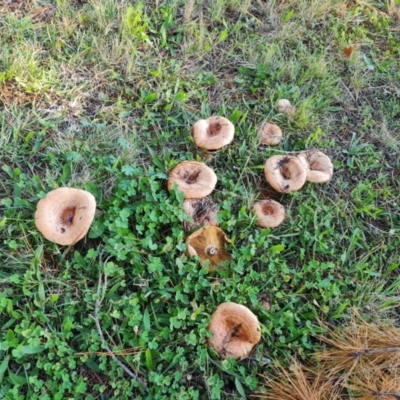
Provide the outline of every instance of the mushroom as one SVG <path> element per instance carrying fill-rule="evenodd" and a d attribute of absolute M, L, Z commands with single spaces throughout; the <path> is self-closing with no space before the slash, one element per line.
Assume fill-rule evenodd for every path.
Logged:
<path fill-rule="evenodd" d="M 307 175 L 306 180 L 311 182 L 318 183 L 326 182 L 330 180 L 333 174 L 333 166 L 331 161 L 328 156 L 321 152 L 316 150 L 310 150 L 305 152 L 301 153 L 297 156 L 300 161 L 306 169 Z"/>
<path fill-rule="evenodd" d="M 230 261 L 232 258 L 225 248 L 225 243 L 230 242 L 225 233 L 219 228 L 215 226 L 207 226 L 201 228 L 187 237 L 186 241 L 188 256 L 198 256 L 202 264 L 207 259 L 210 263 L 209 269 L 211 273 L 217 265 L 218 267 L 222 261 Z"/>
<path fill-rule="evenodd" d="M 213 314 L 211 320 L 208 330 L 213 333 L 213 337 L 207 339 L 209 346 L 213 347 L 220 357 L 224 359 L 228 357 L 233 357 L 236 359 L 244 359 L 249 355 L 253 348 L 261 340 L 261 329 L 257 317 L 245 306 L 231 302 L 227 302 L 219 305 Z"/>
<path fill-rule="evenodd" d="M 178 164 L 170 173 L 168 179 L 168 190 L 171 191 L 175 182 L 178 186 L 178 189 L 184 193 L 184 199 L 197 199 L 205 197 L 212 192 L 217 182 L 217 178 L 213 170 L 203 163 L 194 161 L 185 161 Z"/>
<path fill-rule="evenodd" d="M 230 143 L 234 137 L 234 125 L 226 118 L 219 116 L 212 116 L 207 119 L 202 119 L 196 122 L 193 127 L 193 137 L 195 142 L 198 147 L 208 150 L 217 150 Z"/>
<path fill-rule="evenodd" d="M 286 99 L 281 99 L 277 101 L 276 105 L 279 113 L 285 113 L 291 116 L 292 116 L 296 113 L 296 109 L 295 107 L 291 105 L 290 101 Z"/>
<path fill-rule="evenodd" d="M 285 208 L 281 204 L 273 200 L 269 199 L 267 200 L 263 200 L 256 202 L 253 206 L 253 210 L 256 215 L 256 221 L 259 226 L 264 227 L 269 227 L 271 228 L 279 226 L 283 221 L 285 217 Z"/>
<path fill-rule="evenodd" d="M 298 158 L 293 156 L 282 156 L 276 155 L 267 159 L 264 170 L 266 179 L 273 188 L 279 192 L 283 193 L 287 193 L 298 190 L 303 186 L 306 181 L 307 172 L 305 168 Z"/>
<path fill-rule="evenodd" d="M 218 208 L 210 198 L 205 197 L 201 199 L 188 199 L 183 202 L 183 207 L 185 211 L 188 216 L 192 217 L 193 221 L 184 221 L 184 228 L 188 231 L 198 226 L 217 226 L 218 224 L 216 217 L 218 213 Z"/>
<path fill-rule="evenodd" d="M 45 238 L 52 242 L 62 245 L 73 245 L 85 236 L 89 229 L 93 220 L 96 209 L 96 202 L 94 196 L 90 193 L 84 190 L 73 188 L 63 187 L 51 191 L 43 198 L 38 202 L 35 214 L 35 225 Z"/>
<path fill-rule="evenodd" d="M 267 145 L 275 145 L 279 144 L 282 139 L 283 134 L 281 129 L 278 125 L 266 122 L 265 122 L 259 127 L 258 131 L 259 137 L 260 142 Z"/>

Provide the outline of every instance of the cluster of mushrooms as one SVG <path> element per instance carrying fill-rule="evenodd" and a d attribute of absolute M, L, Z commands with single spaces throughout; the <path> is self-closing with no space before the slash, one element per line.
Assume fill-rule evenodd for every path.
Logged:
<path fill-rule="evenodd" d="M 196 227 L 201 227 L 186 238 L 188 256 L 198 256 L 201 263 L 207 261 L 210 273 L 224 261 L 231 261 L 231 256 L 224 247 L 229 240 L 224 232 L 218 227 L 217 217 L 218 209 L 211 199 L 207 197 L 214 189 L 217 182 L 217 177 L 213 170 L 202 162 L 184 161 L 171 170 L 168 179 L 168 191 L 173 190 L 176 186 L 184 195 L 183 208 L 193 222 L 185 222 L 185 229 L 189 231 Z M 214 333 L 209 343 L 217 352 L 221 358 L 231 356 L 241 359 L 247 357 L 255 344 L 259 342 L 261 335 L 257 317 L 245 306 L 234 303 L 223 303 L 216 309 L 208 329 Z M 329 157 L 319 151 L 310 150 L 301 153 L 296 156 L 278 155 L 268 158 L 265 164 L 264 173 L 267 181 L 278 193 L 288 193 L 301 189 L 307 181 L 317 183 L 330 181 L 333 173 L 333 167 Z M 194 125 L 192 135 L 197 146 L 203 150 L 216 151 L 232 142 L 234 136 L 234 125 L 226 118 L 219 115 L 197 121 Z M 285 207 L 271 198 L 254 202 L 253 208 L 258 226 L 271 228 L 279 226 L 285 218 Z M 260 144 L 275 145 L 280 144 L 283 134 L 279 126 L 265 121 L 258 130 Z M 286 98 L 277 102 L 278 111 L 293 116 L 297 110 Z"/>
<path fill-rule="evenodd" d="M 184 210 L 192 220 L 184 222 L 186 231 L 191 231 L 195 228 L 199 228 L 186 238 L 188 256 L 198 256 L 202 264 L 207 260 L 210 273 L 224 261 L 231 261 L 231 256 L 224 246 L 231 241 L 218 226 L 217 216 L 218 208 L 208 196 L 214 189 L 217 182 L 217 177 L 213 170 L 202 162 L 184 161 L 171 170 L 168 179 L 168 191 L 173 190 L 176 186 L 184 195 Z M 92 194 L 84 190 L 74 188 L 62 187 L 51 191 L 38 202 L 35 217 L 36 226 L 46 239 L 59 245 L 70 246 L 75 244 L 87 234 L 96 212 L 96 201 Z M 216 351 L 221 358 L 233 357 L 239 359 L 246 358 L 261 338 L 261 329 L 257 317 L 245 306 L 231 302 L 227 302 L 219 305 L 213 314 L 208 328 L 212 335 L 207 342 Z M 275 190 L 281 193 L 288 193 L 300 189 L 306 181 L 315 182 L 328 182 L 333 174 L 332 164 L 326 155 L 318 151 L 305 151 L 296 156 L 272 156 L 266 162 L 264 171 L 266 179 Z M 213 116 L 205 120 L 200 120 L 195 123 L 193 129 L 193 138 L 199 148 L 210 151 L 217 150 L 231 143 L 234 137 L 234 125 L 226 118 L 219 116 Z M 284 220 L 285 208 L 276 201 L 269 199 L 255 202 L 253 208 L 257 223 L 263 227 L 276 227 Z M 282 138 L 282 131 L 277 125 L 266 122 L 258 130 L 260 142 L 269 145 L 277 145 Z M 277 104 L 279 112 L 293 115 L 296 110 L 288 100 L 279 100 Z"/>

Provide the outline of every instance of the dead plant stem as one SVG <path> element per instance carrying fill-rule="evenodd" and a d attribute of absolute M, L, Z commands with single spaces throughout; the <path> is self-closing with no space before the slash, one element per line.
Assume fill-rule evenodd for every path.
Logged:
<path fill-rule="evenodd" d="M 99 334 L 100 340 L 103 346 L 107 351 L 111 357 L 129 376 L 135 380 L 144 388 L 147 393 L 149 392 L 143 381 L 133 372 L 117 358 L 111 349 L 108 345 L 104 337 L 99 320 L 99 312 L 103 301 L 105 296 L 107 285 L 107 276 L 108 275 L 104 274 L 104 282 L 102 282 L 102 275 L 100 272 L 99 276 L 97 292 L 97 299 L 95 305 L 94 316 L 91 316 L 95 323 L 98 334 Z"/>

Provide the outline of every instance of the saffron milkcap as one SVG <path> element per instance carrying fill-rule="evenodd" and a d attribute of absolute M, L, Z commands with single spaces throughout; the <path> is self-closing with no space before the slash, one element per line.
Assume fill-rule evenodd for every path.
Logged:
<path fill-rule="evenodd" d="M 198 256 L 201 263 L 207 260 L 210 262 L 209 269 L 211 273 L 223 261 L 230 261 L 232 258 L 225 248 L 225 244 L 230 242 L 224 231 L 215 226 L 204 226 L 187 237 L 186 241 L 187 247 L 187 252 L 189 256 Z"/>
<path fill-rule="evenodd" d="M 262 144 L 271 145 L 276 145 L 280 143 L 282 139 L 283 135 L 281 128 L 278 125 L 266 122 L 265 122 L 258 128 L 259 139 Z"/>
<path fill-rule="evenodd" d="M 185 161 L 180 163 L 174 168 L 171 171 L 168 178 L 168 190 L 171 191 L 175 182 L 178 186 L 178 189 L 184 193 L 184 199 L 197 199 L 205 197 L 213 191 L 217 181 L 217 177 L 213 170 L 204 163 L 193 161 Z"/>
<path fill-rule="evenodd" d="M 213 337 L 208 339 L 209 346 L 213 347 L 221 358 L 233 357 L 236 359 L 242 359 L 248 357 L 253 348 L 261 340 L 261 329 L 257 317 L 245 306 L 232 302 L 227 302 L 219 305 L 213 314 L 208 329 L 213 333 Z"/>
<path fill-rule="evenodd" d="M 198 147 L 208 150 L 217 150 L 232 142 L 234 135 L 234 125 L 227 118 L 219 116 L 212 116 L 207 119 L 202 119 L 196 122 L 193 127 L 193 137 L 195 142 Z"/>
<path fill-rule="evenodd" d="M 290 101 L 286 99 L 279 99 L 276 104 L 279 113 L 285 113 L 291 116 L 295 115 L 296 111 L 296 109 L 295 107 L 291 105 Z"/>
<path fill-rule="evenodd" d="M 43 198 L 38 202 L 35 214 L 35 224 L 37 228 L 47 240 L 62 245 L 73 245 L 85 236 L 89 229 L 93 220 L 96 209 L 96 202 L 94 196 L 90 193 L 81 189 L 63 187 L 51 191 Z"/>
<path fill-rule="evenodd" d="M 283 221 L 285 217 L 285 209 L 283 205 L 276 201 L 271 199 L 256 201 L 253 206 L 253 210 L 256 216 L 256 221 L 259 226 L 264 227 L 269 227 L 271 228 L 279 226 Z"/>
<path fill-rule="evenodd" d="M 270 157 L 266 162 L 264 170 L 266 181 L 277 191 L 283 193 L 287 193 L 301 189 L 306 181 L 307 172 L 305 168 L 298 158 L 293 156 L 279 155 Z"/>
<path fill-rule="evenodd" d="M 218 226 L 217 216 L 219 209 L 209 197 L 205 197 L 201 199 L 186 199 L 183 203 L 183 208 L 187 215 L 193 219 L 193 221 L 184 221 L 184 227 L 186 231 L 189 231 L 197 226 Z"/>
<path fill-rule="evenodd" d="M 333 166 L 331 161 L 329 157 L 320 151 L 314 150 L 309 150 L 301 153 L 297 156 L 300 161 L 306 169 L 307 174 L 306 179 L 307 181 L 315 183 L 319 183 L 328 182 L 332 178 L 333 172 Z"/>

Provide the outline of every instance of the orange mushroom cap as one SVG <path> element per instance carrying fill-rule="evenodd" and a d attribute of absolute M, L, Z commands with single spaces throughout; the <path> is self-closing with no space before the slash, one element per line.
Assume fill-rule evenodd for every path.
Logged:
<path fill-rule="evenodd" d="M 259 138 L 260 142 L 267 145 L 276 145 L 280 143 L 282 139 L 283 135 L 281 128 L 278 125 L 266 122 L 260 126 L 258 130 Z"/>
<path fill-rule="evenodd" d="M 307 172 L 305 168 L 298 158 L 293 156 L 273 156 L 267 159 L 264 170 L 266 179 L 271 186 L 280 193 L 287 193 L 298 190 L 303 186 L 306 181 Z"/>
<path fill-rule="evenodd" d="M 184 199 L 196 199 L 205 197 L 213 191 L 217 182 L 217 178 L 213 170 L 204 163 L 193 161 L 185 161 L 178 164 L 170 173 L 168 179 L 168 190 L 171 191 L 175 182 L 178 186 L 178 189 L 184 193 Z"/>
<path fill-rule="evenodd" d="M 261 340 L 261 329 L 257 318 L 246 306 L 231 302 L 227 302 L 219 305 L 213 314 L 208 329 L 213 333 L 213 337 L 208 339 L 208 344 L 215 349 L 221 358 L 233 357 L 237 359 L 241 359 L 245 358 L 249 355 L 253 348 Z"/>
<path fill-rule="evenodd" d="M 304 166 L 306 168 L 307 174 L 306 180 L 311 182 L 318 183 L 328 182 L 332 178 L 333 172 L 333 166 L 331 161 L 329 157 L 323 153 L 319 151 L 315 150 L 310 150 L 305 152 L 301 153 L 297 156 L 300 161 Z"/>
<path fill-rule="evenodd" d="M 285 207 L 278 202 L 271 199 L 267 200 L 262 200 L 254 203 L 253 210 L 256 215 L 256 221 L 259 226 L 264 227 L 271 227 L 271 228 L 279 226 L 283 221 L 285 217 Z"/>
<path fill-rule="evenodd" d="M 193 127 L 193 137 L 195 142 L 198 147 L 208 150 L 217 150 L 230 143 L 234 137 L 234 126 L 227 118 L 219 116 L 213 116 L 206 119 L 202 119 L 196 122 Z"/>
<path fill-rule="evenodd" d="M 279 113 L 285 113 L 291 116 L 292 116 L 296 113 L 296 109 L 295 107 L 291 105 L 290 101 L 286 99 L 281 99 L 277 101 L 276 105 Z"/>
<path fill-rule="evenodd" d="M 210 261 L 210 271 L 214 271 L 215 267 L 220 265 L 222 261 L 230 261 L 232 258 L 225 248 L 225 244 L 230 242 L 225 233 L 219 228 L 215 226 L 206 226 L 196 231 L 187 237 L 186 242 L 188 255 L 193 256 L 198 256 L 201 262 L 208 260 Z"/>
<path fill-rule="evenodd" d="M 85 236 L 90 227 L 96 211 L 96 202 L 94 196 L 90 193 L 84 190 L 73 188 L 63 187 L 51 191 L 43 198 L 38 202 L 35 214 L 35 225 L 45 238 L 52 242 L 62 245 L 73 245 Z"/>

